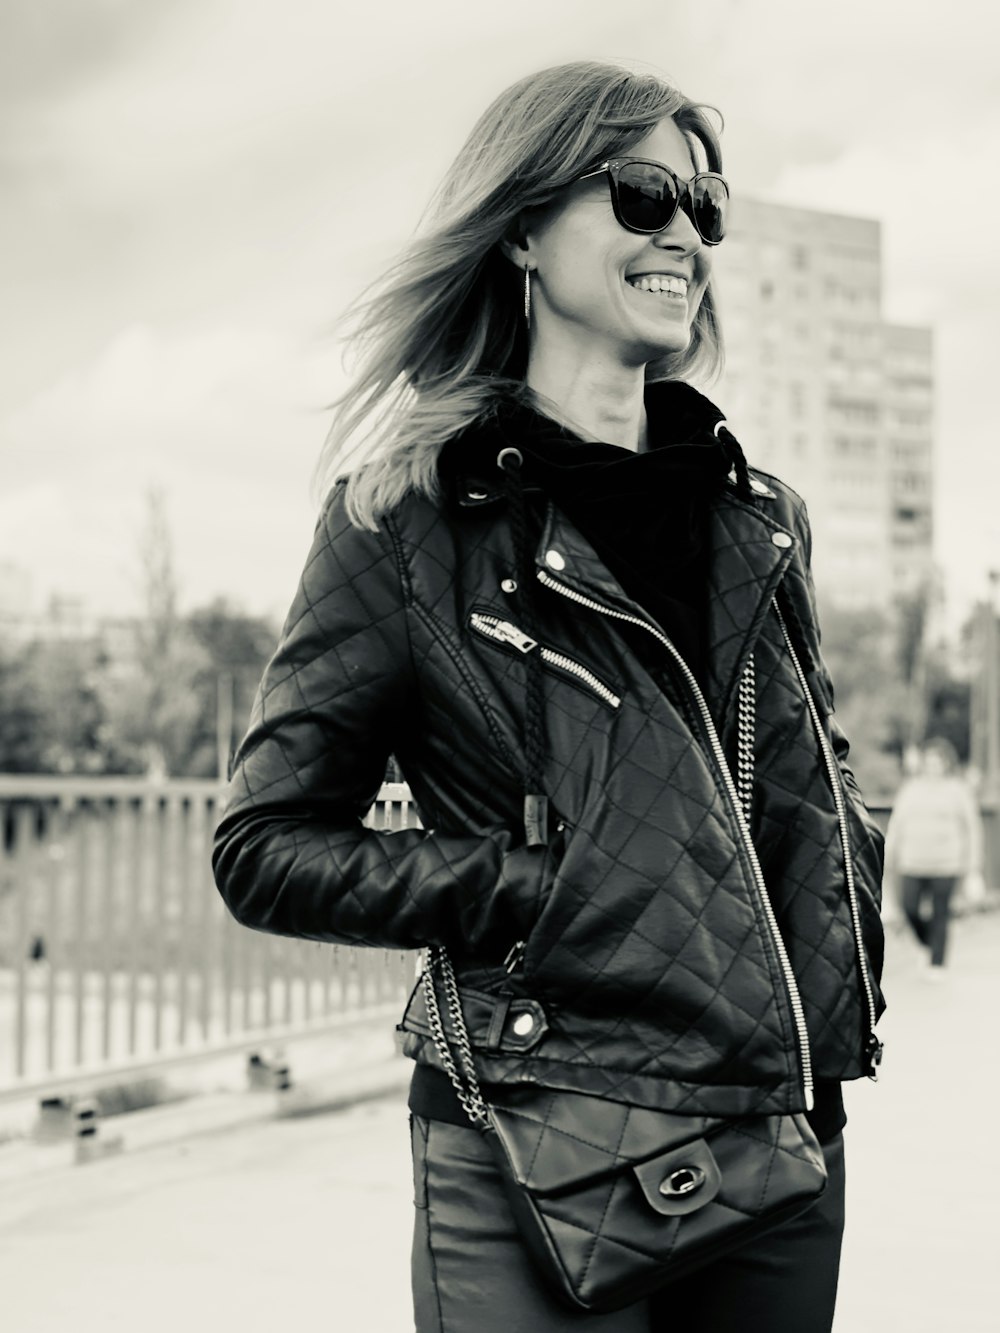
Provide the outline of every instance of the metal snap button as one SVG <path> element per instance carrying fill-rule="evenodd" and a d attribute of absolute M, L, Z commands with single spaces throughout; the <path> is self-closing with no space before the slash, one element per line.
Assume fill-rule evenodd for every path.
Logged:
<path fill-rule="evenodd" d="M 515 579 L 511 578 L 506 578 L 501 581 L 501 588 L 504 593 L 513 594 L 517 589 L 517 583 Z"/>
<path fill-rule="evenodd" d="M 793 538 L 788 534 L 784 532 L 775 532 L 772 536 L 771 540 L 776 547 L 783 548 L 788 548 L 792 546 L 793 542 Z"/>
<path fill-rule="evenodd" d="M 488 495 L 487 491 L 473 490 L 469 489 L 467 493 L 467 498 L 472 501 L 481 501 L 486 499 Z"/>
<path fill-rule="evenodd" d="M 659 1187 L 659 1192 L 668 1197 L 684 1196 L 693 1192 L 704 1184 L 706 1177 L 706 1173 L 702 1168 L 695 1166 L 677 1168 L 662 1181 Z"/>
<path fill-rule="evenodd" d="M 565 567 L 565 560 L 562 554 L 558 550 L 550 549 L 545 553 L 545 562 L 549 567 L 558 571 L 562 571 Z"/>
<path fill-rule="evenodd" d="M 524 1037 L 530 1035 L 535 1025 L 535 1020 L 530 1012 L 525 1012 L 517 1016 L 512 1025 L 514 1034 L 520 1037 Z"/>

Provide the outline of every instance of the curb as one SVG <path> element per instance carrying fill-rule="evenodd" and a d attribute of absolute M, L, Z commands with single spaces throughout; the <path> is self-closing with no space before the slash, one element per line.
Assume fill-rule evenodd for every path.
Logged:
<path fill-rule="evenodd" d="M 395 1053 L 388 1058 L 348 1070 L 313 1077 L 286 1090 L 248 1091 L 196 1095 L 179 1102 L 133 1111 L 104 1121 L 101 1126 L 114 1125 L 106 1137 L 97 1135 L 86 1165 L 150 1150 L 197 1138 L 204 1138 L 271 1121 L 286 1120 L 341 1111 L 361 1103 L 404 1093 L 412 1074 L 412 1062 Z M 29 1140 L 8 1144 L 0 1152 L 0 1186 L 38 1180 L 75 1168 L 79 1163 L 73 1138 L 43 1144 Z"/>

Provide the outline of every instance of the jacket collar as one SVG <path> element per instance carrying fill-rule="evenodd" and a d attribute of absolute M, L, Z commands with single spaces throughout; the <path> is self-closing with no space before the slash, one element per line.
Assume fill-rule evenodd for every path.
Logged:
<path fill-rule="evenodd" d="M 584 444 L 570 428 L 563 426 L 527 401 L 518 398 L 497 400 L 494 413 L 477 421 L 442 446 L 438 460 L 439 472 L 448 498 L 465 510 L 491 503 L 503 494 L 504 486 L 497 459 L 504 447 L 542 448 L 543 456 L 554 444 L 560 469 L 568 458 L 566 444 Z M 648 383 L 643 391 L 653 453 L 667 448 L 671 459 L 680 457 L 682 465 L 690 466 L 690 448 L 677 455 L 674 446 L 711 444 L 725 456 L 735 449 L 737 466 L 742 466 L 742 452 L 728 431 L 723 411 L 688 383 L 668 380 Z M 755 495 L 770 495 L 767 487 L 756 478 L 751 482 Z M 539 482 L 525 481 L 525 492 L 537 487 Z M 595 448 L 612 448 L 594 441 Z M 735 469 L 730 481 L 736 482 Z M 709 466 L 707 460 L 698 466 Z"/>
<path fill-rule="evenodd" d="M 461 510 L 475 509 L 494 503 L 504 498 L 505 492 L 499 477 L 498 469 L 485 470 L 464 468 L 457 471 L 455 482 L 454 497 Z M 775 500 L 775 493 L 760 479 L 750 472 L 750 485 L 755 497 L 764 500 Z M 735 492 L 736 480 L 734 473 L 730 473 L 727 486 Z M 529 483 L 525 485 L 525 493 L 538 493 L 540 488 Z"/>

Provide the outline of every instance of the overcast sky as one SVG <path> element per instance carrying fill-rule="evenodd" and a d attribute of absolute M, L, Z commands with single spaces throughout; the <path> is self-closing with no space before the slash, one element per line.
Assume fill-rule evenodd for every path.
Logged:
<path fill-rule="evenodd" d="M 883 220 L 886 317 L 934 325 L 937 351 L 938 551 L 956 607 L 982 592 L 987 567 L 1000 565 L 1000 445 L 991 394 L 1000 329 L 998 8 L 994 3 L 852 0 L 816 7 L 797 0 L 514 0 L 488 7 L 458 0 L 358 4 L 321 0 L 5 0 L 0 18 L 0 258 L 4 293 L 0 311 L 0 559 L 31 568 L 38 602 L 54 590 L 83 594 L 96 611 L 135 608 L 137 543 L 149 486 L 166 489 L 184 605 L 195 606 L 222 592 L 251 610 L 284 613 L 310 540 L 315 510 L 308 486 L 338 380 L 340 351 L 329 332 L 339 310 L 395 254 L 473 121 L 496 92 L 531 69 L 573 58 L 621 58 L 649 63 L 725 115 L 725 172 L 739 193 Z M 366 211 L 367 184 L 391 182 L 398 209 L 383 219 Z"/>

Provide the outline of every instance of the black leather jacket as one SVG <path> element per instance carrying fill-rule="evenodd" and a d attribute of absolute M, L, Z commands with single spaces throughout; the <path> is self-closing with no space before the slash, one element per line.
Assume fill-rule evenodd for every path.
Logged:
<path fill-rule="evenodd" d="M 809 564 L 809 531 L 802 501 L 778 480 L 754 473 L 752 500 L 727 486 L 712 504 L 707 677 L 703 701 L 644 611 L 627 597 L 581 534 L 542 496 L 533 497 L 537 631 L 544 667 L 546 743 L 544 780 L 554 830 L 547 847 L 523 845 L 525 654 L 510 627 L 514 554 L 506 501 L 496 476 L 460 479 L 456 505 L 410 493 L 373 533 L 350 525 L 339 485 L 326 506 L 277 650 L 265 673 L 215 843 L 216 883 L 237 920 L 253 928 L 324 941 L 405 949 L 444 942 L 453 954 L 482 1077 L 493 1082 L 537 1081 L 679 1111 L 726 1115 L 802 1110 L 811 1079 L 852 1079 L 871 1072 L 883 945 L 879 916 L 882 840 L 853 781 L 820 653 Z M 743 833 L 718 752 L 734 759 L 738 680 L 750 653 L 757 673 L 753 850 Z M 387 833 L 362 826 L 394 752 L 419 807 L 424 828 Z M 418 987 L 403 1018 L 404 1049 L 420 1062 L 438 1063 Z M 625 621 L 646 625 L 662 663 L 640 662 L 620 630 Z M 752 850 L 758 853 L 774 918 L 770 923 Z M 829 766 L 809 714 L 813 703 L 829 750 Z M 783 636 L 777 592 L 802 674 Z M 504 961 L 520 940 L 513 972 Z M 778 931 L 794 977 L 784 969 Z"/>

